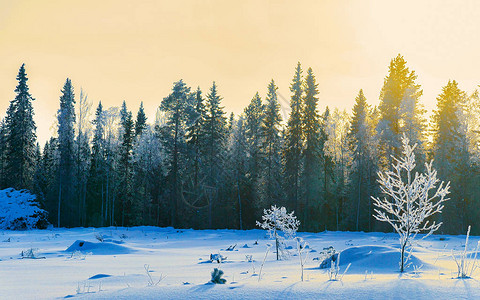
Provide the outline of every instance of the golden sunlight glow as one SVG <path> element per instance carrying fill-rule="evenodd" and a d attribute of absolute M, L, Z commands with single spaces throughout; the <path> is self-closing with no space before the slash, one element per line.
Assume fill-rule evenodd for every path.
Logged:
<path fill-rule="evenodd" d="M 480 2 L 476 1 L 197 1 L 190 0 L 171 1 L 16 1 L 0 0 L 0 111 L 4 112 L 14 95 L 18 68 L 25 61 L 32 95 L 36 100 L 34 104 L 39 137 L 42 144 L 48 138 L 57 108 L 61 89 L 67 77 L 71 78 L 78 96 L 81 86 L 93 101 L 101 100 L 106 106 L 119 106 L 124 99 L 134 113 L 142 100 L 151 122 L 162 98 L 168 94 L 173 82 L 181 78 L 194 88 L 199 85 L 205 93 L 214 79 L 217 83 L 227 111 L 240 112 L 248 103 L 257 90 L 264 97 L 269 80 L 274 77 L 284 98 L 290 99 L 289 86 L 297 60 L 302 63 L 304 70 L 312 66 L 319 83 L 321 110 L 326 106 L 351 109 L 358 89 L 363 88 L 369 102 L 376 105 L 390 59 L 401 53 L 407 61 L 410 68 L 416 71 L 424 91 L 422 101 L 429 110 L 434 108 L 436 96 L 449 79 L 456 79 L 463 89 L 471 92 L 478 83 L 480 43 L 477 36 L 480 25 Z"/>

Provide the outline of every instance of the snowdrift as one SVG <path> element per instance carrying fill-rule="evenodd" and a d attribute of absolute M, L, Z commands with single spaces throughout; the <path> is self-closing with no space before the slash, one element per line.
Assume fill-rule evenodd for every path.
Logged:
<path fill-rule="evenodd" d="M 65 250 L 67 252 L 71 252 L 80 251 L 84 253 L 91 253 L 95 255 L 106 255 L 127 254 L 131 253 L 136 251 L 124 246 L 113 243 L 105 242 L 90 242 L 82 240 L 76 240 L 70 247 Z"/>
<path fill-rule="evenodd" d="M 43 229 L 47 227 L 48 223 L 47 218 L 48 213 L 44 210 L 38 207 L 39 205 L 36 200 L 36 196 L 25 190 L 16 190 L 12 188 L 8 188 L 0 191 L 0 229 L 15 230 L 23 230 L 35 228 Z"/>
<path fill-rule="evenodd" d="M 358 246 L 345 249 L 340 254 L 340 266 L 343 270 L 348 264 L 351 264 L 348 273 L 363 273 L 372 271 L 376 273 L 391 273 L 399 270 L 400 254 L 399 249 L 386 246 L 371 246 L 367 245 L 365 246 Z M 414 266 L 418 267 L 422 266 L 422 269 L 427 269 L 431 266 L 412 254 L 409 260 L 409 266 L 405 271 L 413 271 Z M 336 260 L 338 256 L 337 253 L 335 258 Z M 326 267 L 330 267 L 329 263 Z"/>

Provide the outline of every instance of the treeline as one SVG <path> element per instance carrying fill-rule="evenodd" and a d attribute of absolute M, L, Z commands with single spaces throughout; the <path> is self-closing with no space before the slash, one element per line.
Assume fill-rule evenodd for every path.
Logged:
<path fill-rule="evenodd" d="M 257 92 L 241 115 L 227 115 L 221 103 L 222 98 L 215 81 L 205 95 L 199 88 L 193 90 L 181 80 L 174 83 L 171 93 L 160 101 L 154 122 L 148 122 L 142 104 L 134 116 L 124 101 L 121 107 L 104 108 L 100 102 L 94 108 L 82 90 L 76 98 L 71 80 L 67 79 L 61 92 L 57 121 L 57 135 L 50 138 L 41 149 L 36 140 L 34 114 L 24 65 L 19 69 L 15 100 L 11 101 L 0 127 L 0 187 L 26 188 L 33 191 L 50 215 L 50 221 L 57 226 L 122 226 L 147 225 L 201 228 L 254 228 L 264 209 L 273 204 L 295 210 L 304 231 L 342 230 L 386 230 L 373 217 L 372 195 L 379 196 L 377 172 L 391 167 L 393 156 L 400 155 L 402 134 L 416 144 L 417 170 L 423 171 L 425 162 L 432 159 L 441 179 L 451 182 L 452 192 L 441 217 L 444 224 L 441 230 L 447 233 L 464 233 L 469 224 L 475 232 L 480 233 L 479 216 L 480 105 L 477 91 L 469 94 L 459 88 L 456 81 L 449 80 L 437 98 L 437 108 L 429 121 L 420 100 L 422 91 L 414 71 L 409 69 L 403 57 L 399 55 L 391 61 L 380 95 L 380 104 L 376 107 L 369 106 L 362 90 L 358 92 L 352 112 L 327 109 L 320 113 L 318 107 L 318 85 L 311 67 L 305 73 L 298 63 L 291 83 L 290 116 L 282 121 L 276 83 L 272 80 L 268 85 L 264 99 Z"/>

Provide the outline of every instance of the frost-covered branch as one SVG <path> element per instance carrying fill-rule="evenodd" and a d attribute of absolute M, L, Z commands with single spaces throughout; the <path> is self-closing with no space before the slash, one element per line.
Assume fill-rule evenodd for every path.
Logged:
<path fill-rule="evenodd" d="M 417 172 L 413 175 L 413 171 L 416 166 L 414 152 L 416 145 L 412 146 L 409 145 L 409 139 L 403 136 L 402 140 L 403 148 L 403 157 L 399 158 L 395 158 L 392 171 L 387 171 L 384 173 L 378 172 L 380 187 L 381 191 L 387 196 L 383 198 L 373 197 L 372 198 L 376 207 L 374 216 L 377 220 L 389 223 L 400 236 L 401 255 L 400 270 L 402 273 L 410 256 L 405 257 L 405 251 L 407 247 L 411 247 L 411 240 L 414 240 L 417 234 L 421 232 L 426 232 L 425 238 L 440 228 L 443 223 L 430 222 L 427 219 L 437 213 L 441 213 L 444 207 L 443 203 L 448 200 L 447 195 L 449 192 L 449 183 L 445 184 L 437 178 L 437 172 L 432 167 L 432 162 L 425 164 L 426 172 L 421 174 Z"/>

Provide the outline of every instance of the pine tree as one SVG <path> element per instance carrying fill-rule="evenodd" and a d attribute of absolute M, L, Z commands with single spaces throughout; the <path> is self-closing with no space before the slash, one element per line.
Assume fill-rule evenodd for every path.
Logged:
<path fill-rule="evenodd" d="M 446 230 L 453 233 L 464 232 L 468 224 L 466 221 L 467 205 L 467 184 L 471 175 L 470 156 L 468 152 L 468 148 L 466 132 L 462 125 L 462 120 L 464 117 L 464 106 L 466 99 L 466 93 L 459 88 L 457 82 L 453 80 L 448 82 L 442 89 L 442 93 L 437 98 L 437 108 L 434 112 L 433 121 L 433 149 L 434 165 L 438 171 L 439 177 L 443 180 L 451 182 L 452 188 L 451 201 L 445 204 L 446 208 L 444 216 Z"/>
<path fill-rule="evenodd" d="M 187 140 L 191 153 L 192 160 L 193 166 L 193 175 L 192 173 L 193 181 L 193 188 L 197 189 L 200 182 L 201 160 L 201 155 L 203 151 L 203 147 L 206 145 L 205 139 L 204 130 L 206 115 L 206 110 L 200 87 L 198 87 L 195 93 L 195 110 L 197 115 L 192 123 L 192 125 L 188 127 L 186 135 Z"/>
<path fill-rule="evenodd" d="M 422 127 L 422 120 L 421 116 L 424 112 L 419 103 L 419 98 L 422 94 L 420 87 L 416 82 L 417 76 L 414 71 L 409 70 L 403 57 L 399 54 L 397 57 L 391 60 L 389 68 L 389 73 L 384 81 L 380 97 L 380 106 L 379 104 L 380 119 L 377 130 L 379 137 L 379 143 L 381 154 L 381 164 L 383 168 L 387 168 L 391 163 L 392 156 L 399 156 L 401 147 L 400 138 L 404 132 L 415 138 L 414 143 L 424 142 L 420 135 Z M 418 157 L 419 152 L 425 148 L 420 143 L 416 153 Z"/>
<path fill-rule="evenodd" d="M 77 103 L 77 111 L 76 115 L 77 119 L 76 124 L 75 155 L 75 191 L 77 199 L 78 212 L 78 225 L 82 226 L 86 226 L 86 209 L 87 183 L 89 164 L 91 155 L 89 142 L 91 134 L 90 124 L 90 120 L 89 120 L 92 103 L 88 101 L 87 95 L 81 89 L 79 100 Z"/>
<path fill-rule="evenodd" d="M 90 168 L 87 186 L 88 195 L 87 204 L 87 224 L 99 226 L 103 224 L 102 206 L 104 202 L 104 189 L 106 169 L 106 159 L 105 154 L 106 150 L 105 131 L 105 116 L 102 104 L 100 101 L 95 113 L 95 118 L 93 121 L 94 127 L 94 134 L 92 142 L 92 148 Z"/>
<path fill-rule="evenodd" d="M 64 220 L 72 220 L 74 210 L 77 209 L 74 205 L 73 197 L 74 197 L 73 175 L 74 149 L 74 133 L 75 113 L 74 106 L 75 102 L 74 97 L 74 92 L 71 80 L 67 78 L 63 88 L 61 97 L 60 98 L 60 108 L 57 113 L 58 123 L 58 141 L 59 153 L 58 178 L 58 215 L 57 226 L 60 227 L 63 222 L 61 222 L 62 211 L 68 213 L 64 216 Z M 68 224 L 72 227 L 72 223 Z"/>
<path fill-rule="evenodd" d="M 138 216 L 140 209 L 133 211 L 137 207 L 132 207 L 136 204 L 133 201 L 133 175 L 132 154 L 134 141 L 135 131 L 136 128 L 132 117 L 132 113 L 127 110 L 126 103 L 124 100 L 120 113 L 122 133 L 120 150 L 119 173 L 120 178 L 119 193 L 121 217 L 121 226 L 130 225 L 132 224 L 132 218 L 136 218 L 138 223 L 139 216 Z"/>
<path fill-rule="evenodd" d="M 147 118 L 145 114 L 143 105 L 143 101 L 142 101 L 139 108 L 136 119 L 135 124 L 135 135 L 137 136 L 142 134 L 146 127 Z"/>
<path fill-rule="evenodd" d="M 186 129 L 193 123 L 197 116 L 194 105 L 194 95 L 190 92 L 190 88 L 181 80 L 174 84 L 171 94 L 164 98 L 161 104 L 161 111 L 165 113 L 167 117 L 165 125 L 161 128 L 164 142 L 167 148 L 167 153 L 170 167 L 168 176 L 170 181 L 169 191 L 170 195 L 170 225 L 174 227 L 177 225 L 178 209 L 178 202 L 180 198 L 180 193 L 181 185 L 180 176 L 185 166 L 186 141 L 185 134 Z"/>
<path fill-rule="evenodd" d="M 300 177 L 302 170 L 302 165 L 301 156 L 303 149 L 302 110 L 303 112 L 302 98 L 303 94 L 302 83 L 302 70 L 299 62 L 295 70 L 295 74 L 290 87 L 292 94 L 290 103 L 291 111 L 287 124 L 285 137 L 284 160 L 285 176 L 286 180 L 285 184 L 288 188 L 288 198 L 290 207 L 298 213 L 300 198 Z"/>
<path fill-rule="evenodd" d="M 351 177 L 352 206 L 349 215 L 356 216 L 353 222 L 355 230 L 372 230 L 372 204 L 369 196 L 373 194 L 373 186 L 376 185 L 375 177 L 370 176 L 376 173 L 374 159 L 374 152 L 375 144 L 373 127 L 371 121 L 370 109 L 362 90 L 360 90 L 356 98 L 348 136 L 350 149 L 353 153 L 353 161 Z"/>
<path fill-rule="evenodd" d="M 210 229 L 212 228 L 213 222 L 213 206 L 215 201 L 218 197 L 221 177 L 224 170 L 224 157 L 226 144 L 227 132 L 225 112 L 223 111 L 223 107 L 219 106 L 222 98 L 218 95 L 216 83 L 214 81 L 209 93 L 206 98 L 204 130 L 205 142 L 206 142 L 204 155 L 205 159 L 205 165 L 206 173 L 209 179 L 208 181 L 209 185 L 212 190 L 209 201 L 209 216 L 208 220 Z"/>
<path fill-rule="evenodd" d="M 302 125 L 303 137 L 305 145 L 302 154 L 304 161 L 304 168 L 302 177 L 305 189 L 303 213 L 303 225 L 305 229 L 309 228 L 310 222 L 309 212 L 312 206 L 322 210 L 322 206 L 325 206 L 326 198 L 324 193 L 323 204 L 313 202 L 317 201 L 320 194 L 320 175 L 321 169 L 320 158 L 323 154 L 323 144 L 321 144 L 321 134 L 325 135 L 320 128 L 321 123 L 320 116 L 317 109 L 318 101 L 318 85 L 316 82 L 313 70 L 309 68 L 305 79 L 304 90 L 304 102 L 302 118 Z M 297 214 L 302 214 L 298 210 Z"/>
<path fill-rule="evenodd" d="M 263 143 L 262 146 L 266 165 L 264 171 L 265 180 L 264 195 L 266 202 L 266 207 L 276 204 L 283 198 L 281 193 L 282 189 L 281 174 L 282 170 L 281 153 L 281 123 L 282 119 L 280 113 L 280 106 L 277 99 L 277 88 L 273 79 L 272 79 L 268 86 L 268 90 L 266 100 L 265 115 L 263 119 L 262 130 Z"/>
<path fill-rule="evenodd" d="M 32 105 L 33 97 L 29 94 L 28 80 L 24 63 L 20 68 L 17 76 L 18 84 L 15 90 L 16 95 L 15 99 L 11 101 L 6 115 L 7 144 L 6 159 L 7 163 L 6 176 L 6 185 L 18 189 L 26 188 L 29 189 L 33 187 L 32 182 L 34 173 L 36 141 L 36 126 L 33 117 L 34 114 Z"/>
<path fill-rule="evenodd" d="M 245 134 L 249 159 L 247 175 L 249 179 L 249 188 L 251 192 L 251 199 L 256 212 L 263 207 L 262 203 L 261 190 L 261 178 L 263 166 L 262 152 L 261 148 L 262 144 L 262 125 L 264 117 L 264 106 L 258 92 L 257 92 L 249 104 L 244 110 L 245 120 L 244 124 L 245 128 Z"/>
<path fill-rule="evenodd" d="M 8 135 L 5 119 L 1 119 L 3 120 L 0 123 L 0 189 L 4 189 L 7 188 L 7 156 L 6 158 L 7 152 L 8 141 L 7 139 Z"/>

